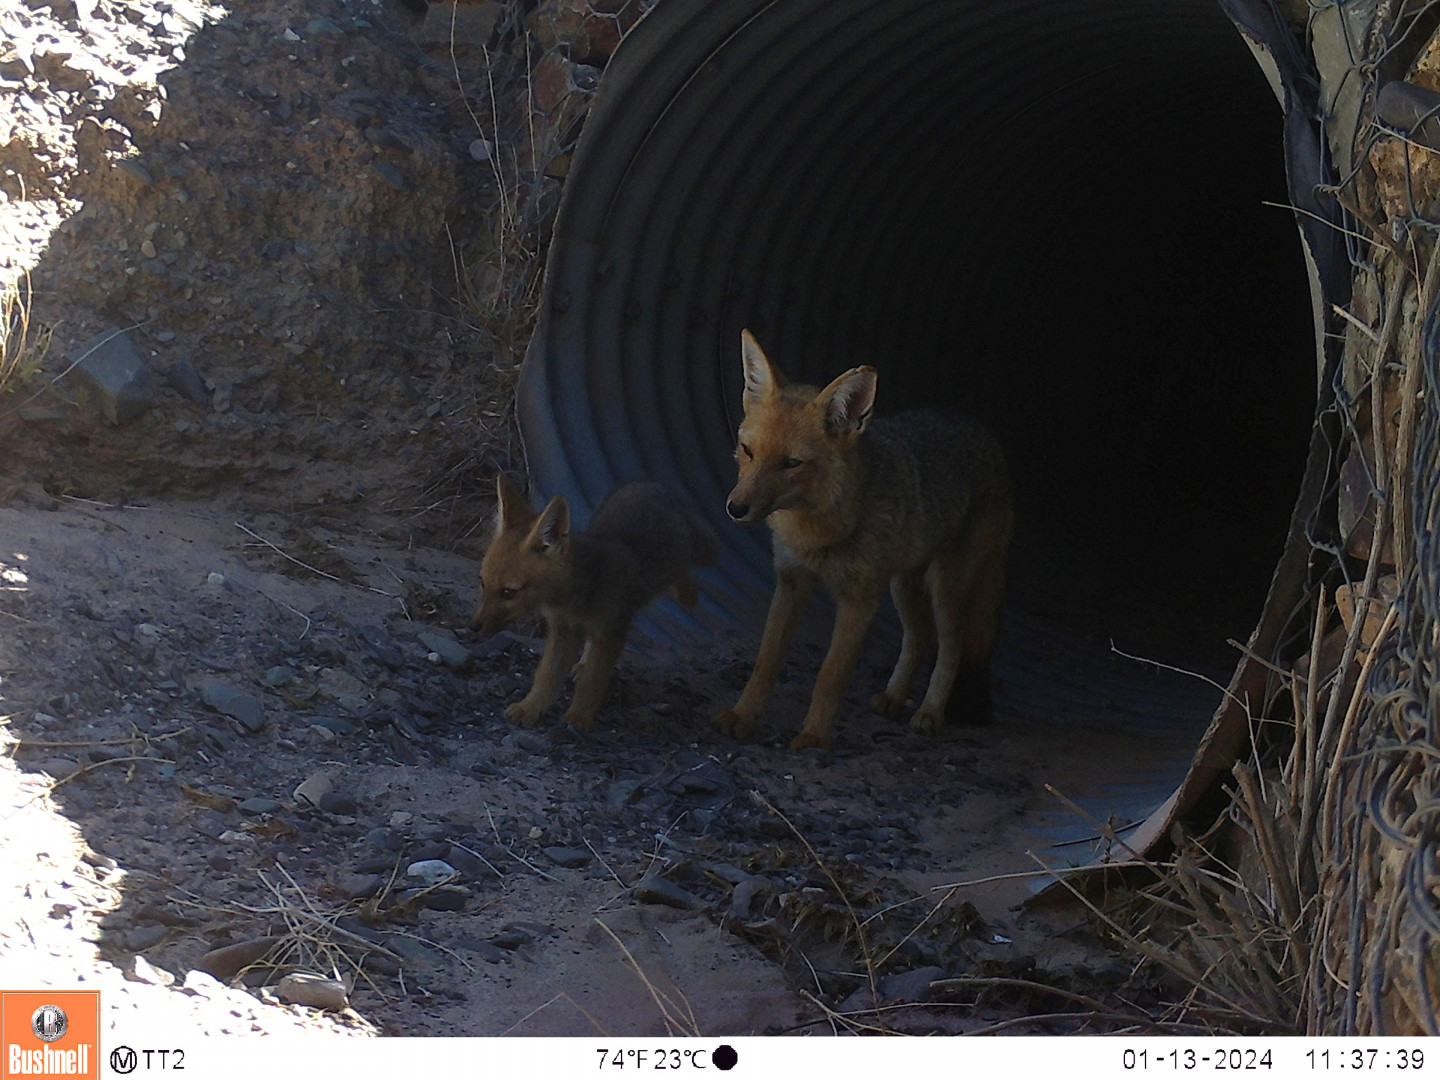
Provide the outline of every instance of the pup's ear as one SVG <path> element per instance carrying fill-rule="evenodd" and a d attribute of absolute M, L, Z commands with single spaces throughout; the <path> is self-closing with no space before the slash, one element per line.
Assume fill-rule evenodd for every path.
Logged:
<path fill-rule="evenodd" d="M 750 331 L 746 329 L 741 333 L 744 380 L 743 406 L 748 411 L 754 404 L 770 399 L 788 384 L 781 372 L 771 363 Z"/>
<path fill-rule="evenodd" d="M 503 473 L 497 473 L 496 478 L 497 502 L 497 534 L 528 523 L 535 517 L 525 498 Z"/>
<path fill-rule="evenodd" d="M 550 500 L 533 525 L 528 539 L 531 547 L 537 552 L 548 553 L 560 550 L 568 539 L 570 531 L 570 515 L 567 502 L 563 496 L 557 495 Z"/>
<path fill-rule="evenodd" d="M 847 432 L 856 435 L 864 431 L 870 419 L 875 399 L 877 372 L 869 366 L 861 366 L 850 370 L 835 379 L 816 397 L 815 406 L 822 410 L 828 430 L 835 434 Z"/>

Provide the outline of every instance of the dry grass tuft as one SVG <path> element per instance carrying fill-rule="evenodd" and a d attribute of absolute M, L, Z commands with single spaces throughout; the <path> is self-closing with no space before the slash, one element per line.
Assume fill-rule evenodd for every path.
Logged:
<path fill-rule="evenodd" d="M 39 371 L 51 345 L 52 328 L 32 322 L 33 292 L 28 272 L 20 278 L 0 288 L 0 394 L 16 393 Z"/>

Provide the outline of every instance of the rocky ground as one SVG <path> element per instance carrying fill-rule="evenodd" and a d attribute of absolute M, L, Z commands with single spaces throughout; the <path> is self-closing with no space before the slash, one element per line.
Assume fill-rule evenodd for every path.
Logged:
<path fill-rule="evenodd" d="M 1045 797 L 1038 779 L 1076 785 L 1107 753 L 1086 733 L 1048 739 L 1018 723 L 949 734 L 939 744 L 864 713 L 858 686 L 832 754 L 793 754 L 778 722 L 755 744 L 739 744 L 712 729 L 707 717 L 745 679 L 749 642 L 725 639 L 678 657 L 639 638 L 594 733 L 583 738 L 556 724 L 515 730 L 501 714 L 528 681 L 540 642 L 512 632 L 477 644 L 443 628 L 463 620 L 475 571 L 471 561 L 430 548 L 401 549 L 349 530 L 316 530 L 299 539 L 290 523 L 219 503 L 126 508 L 67 503 L 1 509 L 4 691 L 14 767 L 4 775 L 28 815 L 48 804 L 79 825 L 88 848 L 48 844 L 42 864 L 85 887 L 59 905 L 65 884 L 28 883 L 26 922 L 67 931 L 122 971 L 193 973 L 270 988 L 293 968 L 341 980 L 353 1018 L 404 1034 L 737 1032 L 800 1029 L 869 986 L 867 963 L 895 995 L 973 1005 L 917 1018 L 921 1026 L 980 1027 L 1048 1004 L 1046 992 L 1120 985 L 1127 970 L 1080 926 L 1057 938 L 1044 918 L 1012 908 L 1027 893 L 1022 880 L 991 884 L 940 907 L 942 882 L 987 876 L 1000 856 L 1038 844 L 1026 818 Z M 798 716 L 815 650 L 803 651 L 774 711 Z M 935 980 L 979 977 L 982 983 L 931 992 Z M 994 978 L 1019 980 L 1024 993 L 983 989 Z M 647 981 L 678 1004 L 659 1008 Z M 34 867 L 28 847 L 7 865 Z"/>
<path fill-rule="evenodd" d="M 1016 719 L 924 740 L 862 708 L 889 659 L 883 647 L 862 667 L 830 755 L 787 750 L 818 655 L 800 648 L 758 741 L 736 744 L 708 722 L 743 682 L 755 641 L 741 632 L 684 649 L 636 637 L 593 734 L 511 728 L 502 712 L 528 685 L 539 643 L 524 631 L 481 642 L 465 634 L 493 471 L 523 472 L 507 411 L 551 211 L 597 70 L 639 4 L 567 1 L 438 5 L 272 0 L 231 10 L 182 0 L 0 2 L 0 270 L 22 284 L 0 377 L 0 808 L 4 821 L 0 963 L 28 985 L 101 985 L 109 1007 L 175 1008 L 178 1023 L 208 1032 L 315 1030 L 418 1035 L 812 1032 L 871 1024 L 916 1031 L 1088 1030 L 1158 1013 L 1159 988 L 1096 938 L 1083 916 L 1026 911 L 1045 783 L 1077 791 L 1122 753 L 1125 737 Z"/>

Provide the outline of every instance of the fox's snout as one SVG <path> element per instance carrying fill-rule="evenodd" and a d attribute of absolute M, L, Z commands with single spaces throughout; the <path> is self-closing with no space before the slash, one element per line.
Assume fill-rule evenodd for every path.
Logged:
<path fill-rule="evenodd" d="M 726 505 L 727 515 L 736 523 L 748 525 L 756 523 L 766 518 L 775 508 L 773 501 L 762 491 L 757 491 L 755 484 L 748 482 L 743 476 L 741 481 L 728 495 Z"/>
<path fill-rule="evenodd" d="M 494 611 L 487 611 L 483 602 L 471 617 L 467 624 L 469 630 L 478 632 L 487 638 L 504 628 L 509 621 L 508 617 L 504 612 Z"/>

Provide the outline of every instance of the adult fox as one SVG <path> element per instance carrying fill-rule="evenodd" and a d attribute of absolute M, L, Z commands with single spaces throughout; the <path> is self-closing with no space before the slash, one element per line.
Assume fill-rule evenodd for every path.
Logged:
<path fill-rule="evenodd" d="M 801 616 L 818 582 L 827 584 L 838 606 L 832 639 L 794 748 L 829 747 L 831 723 L 887 583 L 904 628 L 900 655 L 886 689 L 873 697 L 872 707 L 886 716 L 899 715 L 917 670 L 933 643 L 939 649 L 926 694 L 909 723 L 914 731 L 938 734 L 953 693 L 960 720 L 983 720 L 989 712 L 989 667 L 996 634 L 1008 546 L 1013 532 L 1012 494 L 1006 462 L 994 437 L 975 420 L 923 410 L 871 420 L 877 374 L 871 366 L 853 367 L 824 388 L 788 383 L 747 329 L 742 331 L 743 415 L 737 442 L 738 482 L 727 499 L 727 514 L 742 525 L 766 520 L 772 532 L 776 586 L 754 669 L 736 704 L 715 717 L 722 729 L 740 738 L 753 732 Z"/>

